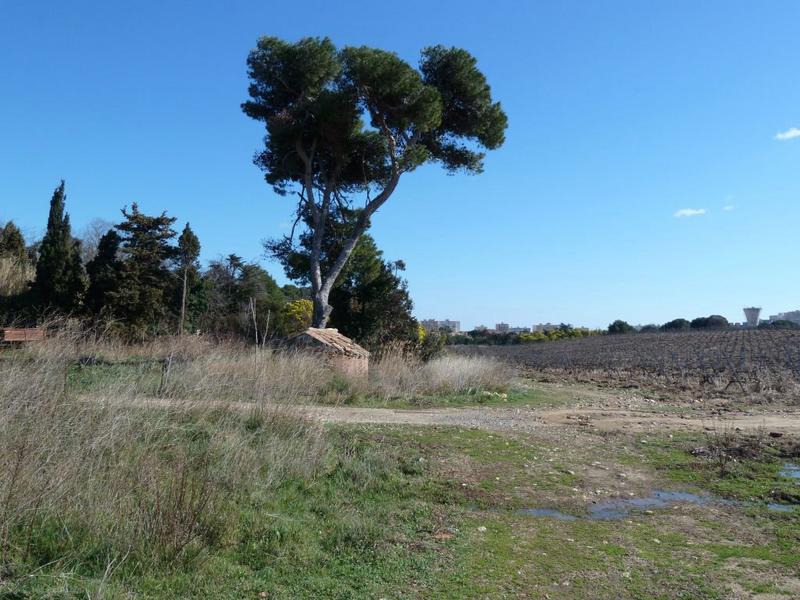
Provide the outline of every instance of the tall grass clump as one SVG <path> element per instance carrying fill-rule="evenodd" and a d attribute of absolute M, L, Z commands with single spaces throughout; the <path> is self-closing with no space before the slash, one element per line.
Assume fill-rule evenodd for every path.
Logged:
<path fill-rule="evenodd" d="M 494 391 L 506 389 L 513 375 L 512 370 L 509 366 L 494 359 L 482 357 L 468 357 L 447 355 L 427 362 L 423 365 L 421 371 L 426 393 L 465 393 L 479 391 Z"/>
<path fill-rule="evenodd" d="M 513 369 L 506 364 L 492 358 L 484 357 L 472 357 L 447 355 L 424 362 L 401 352 L 389 352 L 380 357 L 370 366 L 370 382 L 373 393 L 386 399 L 397 398 L 412 398 L 416 396 L 444 395 L 476 393 L 483 391 L 501 391 L 507 389 L 514 375 Z"/>
<path fill-rule="evenodd" d="M 247 411 L 230 411 L 196 402 L 144 408 L 132 401 L 137 392 L 134 374 L 122 388 L 110 383 L 110 393 L 98 382 L 96 393 L 114 400 L 105 403 L 76 394 L 67 382 L 76 357 L 81 354 L 81 339 L 64 331 L 38 347 L 0 356 L 0 582 L 27 580 L 43 569 L 108 576 L 113 572 L 185 564 L 223 544 L 227 534 L 236 526 L 237 508 L 254 494 L 266 494 L 287 479 L 311 480 L 330 450 L 320 427 L 275 405 L 255 404 Z M 214 380 L 212 375 L 194 382 L 193 394 L 203 394 L 201 386 Z"/>
<path fill-rule="evenodd" d="M 307 401 L 329 388 L 338 375 L 324 367 L 318 355 L 290 350 L 274 350 L 267 348 L 257 349 L 239 345 L 223 345 L 215 348 L 194 360 L 181 362 L 175 366 L 166 390 L 167 394 L 177 397 L 202 400 L 211 398 L 224 401 L 263 402 L 284 405 L 292 405 Z"/>

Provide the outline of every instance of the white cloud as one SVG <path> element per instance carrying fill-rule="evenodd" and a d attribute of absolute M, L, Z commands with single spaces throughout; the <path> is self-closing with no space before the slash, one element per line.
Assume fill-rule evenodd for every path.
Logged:
<path fill-rule="evenodd" d="M 735 206 L 731 205 L 727 205 L 723 207 L 724 212 L 725 211 L 729 211 L 728 212 L 735 210 Z"/>
<path fill-rule="evenodd" d="M 707 214 L 707 210 L 703 208 L 696 209 L 694 208 L 686 208 L 678 210 L 674 213 L 674 217 L 680 218 L 687 217 L 691 217 L 703 215 Z"/>
<path fill-rule="evenodd" d="M 789 140 L 795 138 L 800 137 L 800 129 L 794 127 L 785 131 L 777 133 L 774 139 L 781 141 Z"/>

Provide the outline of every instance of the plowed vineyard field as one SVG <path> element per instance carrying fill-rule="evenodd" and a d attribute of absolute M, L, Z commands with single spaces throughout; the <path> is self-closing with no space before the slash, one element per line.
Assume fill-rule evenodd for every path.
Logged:
<path fill-rule="evenodd" d="M 796 394 L 800 386 L 800 331 L 737 330 L 733 331 L 607 335 L 570 340 L 503 346 L 452 346 L 452 351 L 458 353 L 494 356 L 517 364 L 531 371 L 567 376 L 580 380 L 613 380 L 634 382 L 646 380 L 656 383 L 715 392 L 750 393 L 774 392 Z"/>

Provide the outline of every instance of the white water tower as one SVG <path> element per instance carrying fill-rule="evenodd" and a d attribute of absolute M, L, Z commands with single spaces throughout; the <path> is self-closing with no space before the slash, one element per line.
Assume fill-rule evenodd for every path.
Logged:
<path fill-rule="evenodd" d="M 754 328 L 758 326 L 761 309 L 760 307 L 749 307 L 743 309 L 746 319 L 748 327 Z"/>

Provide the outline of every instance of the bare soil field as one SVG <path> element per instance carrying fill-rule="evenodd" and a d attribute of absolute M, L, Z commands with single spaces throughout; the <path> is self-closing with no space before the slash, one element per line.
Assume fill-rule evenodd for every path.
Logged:
<path fill-rule="evenodd" d="M 675 395 L 711 395 L 748 396 L 752 402 L 777 399 L 795 401 L 800 400 L 800 331 L 735 330 L 731 331 L 607 335 L 560 341 L 501 346 L 451 346 L 449 352 L 462 355 L 496 357 L 519 366 L 529 375 L 546 380 L 585 381 L 621 387 L 643 387 Z"/>

